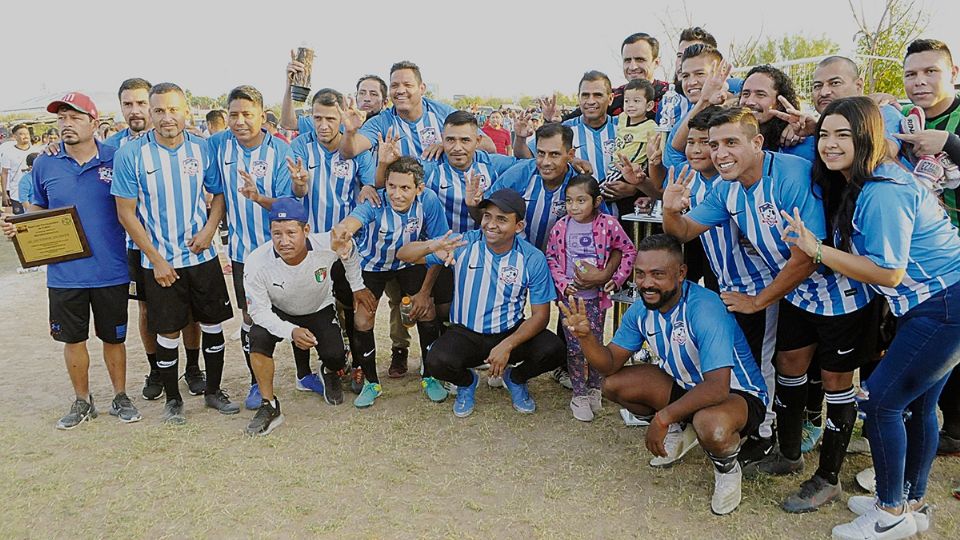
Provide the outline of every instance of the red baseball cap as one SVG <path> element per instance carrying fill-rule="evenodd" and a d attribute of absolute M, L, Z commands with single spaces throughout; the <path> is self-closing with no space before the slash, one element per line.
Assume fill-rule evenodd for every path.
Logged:
<path fill-rule="evenodd" d="M 47 112 L 56 114 L 61 106 L 65 106 L 89 115 L 94 119 L 98 119 L 98 111 L 95 104 L 89 96 L 79 92 L 72 92 L 65 95 L 60 99 L 52 102 L 47 106 Z"/>

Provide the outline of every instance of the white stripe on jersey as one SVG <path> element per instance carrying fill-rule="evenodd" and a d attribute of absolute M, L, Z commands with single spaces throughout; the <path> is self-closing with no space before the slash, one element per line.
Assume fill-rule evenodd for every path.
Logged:
<path fill-rule="evenodd" d="M 425 186 L 437 193 L 443 205 L 447 219 L 452 231 L 456 234 L 461 234 L 467 231 L 477 228 L 478 224 L 470 215 L 468 207 L 465 202 L 466 188 L 465 173 L 456 169 L 445 160 L 434 169 L 435 173 L 425 180 Z M 491 186 L 495 179 L 488 164 L 478 162 L 474 159 L 470 168 L 474 175 L 478 175 L 481 180 L 480 188 L 484 193 Z"/>
<path fill-rule="evenodd" d="M 451 312 L 451 321 L 479 333 L 488 334 L 500 333 L 515 327 L 523 318 L 523 311 L 527 296 L 525 260 L 515 241 L 512 251 L 496 258 L 481 237 L 479 241 L 470 243 L 459 255 L 454 266 L 455 282 L 455 291 Z"/>
<path fill-rule="evenodd" d="M 304 199 L 304 203 L 308 210 L 312 230 L 316 232 L 327 232 L 352 212 L 357 206 L 357 198 L 362 186 L 356 159 L 342 160 L 339 150 L 332 152 L 326 151 L 314 137 L 306 142 L 304 146 L 294 146 L 295 159 L 301 158 L 311 177 L 309 189 Z"/>
<path fill-rule="evenodd" d="M 276 198 L 274 180 L 278 167 L 286 167 L 286 163 L 279 163 L 276 148 L 268 143 L 268 135 L 260 145 L 246 153 L 234 137 L 226 138 L 216 157 L 223 182 L 228 225 L 228 247 L 230 259 L 241 263 L 245 262 L 246 256 L 260 245 L 268 241 L 271 237 L 268 211 L 239 193 L 239 189 L 243 184 L 243 180 L 238 171 L 242 170 L 253 176 L 259 192 L 268 198 Z"/>
<path fill-rule="evenodd" d="M 394 211 L 381 190 L 382 206 L 376 220 L 360 231 L 363 239 L 357 250 L 361 257 L 361 266 L 364 271 L 377 272 L 401 269 L 411 265 L 395 257 L 397 251 L 406 243 L 418 240 L 425 225 L 424 205 L 420 197 L 415 198 L 411 207 L 403 217 Z"/>
<path fill-rule="evenodd" d="M 595 177 L 602 183 L 606 179 L 613 162 L 613 156 L 616 146 L 616 128 L 617 122 L 614 117 L 607 115 L 607 121 L 602 127 L 596 130 L 586 125 L 583 121 L 583 116 L 563 122 L 573 130 L 573 146 L 576 150 L 577 157 L 589 162 L 593 168 Z"/>

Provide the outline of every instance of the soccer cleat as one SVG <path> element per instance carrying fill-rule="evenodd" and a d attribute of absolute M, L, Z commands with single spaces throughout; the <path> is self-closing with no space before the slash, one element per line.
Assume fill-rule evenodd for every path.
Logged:
<path fill-rule="evenodd" d="M 717 515 L 725 515 L 730 513 L 736 509 L 742 500 L 742 493 L 741 489 L 742 479 L 742 470 L 738 461 L 734 467 L 734 469 L 727 473 L 722 473 L 714 469 L 715 477 L 715 485 L 711 503 L 711 511 Z"/>
<path fill-rule="evenodd" d="M 918 532 L 918 527 L 912 512 L 904 512 L 900 515 L 893 515 L 875 506 L 851 522 L 836 526 L 832 530 L 832 538 L 836 540 L 888 540 L 909 538 Z"/>
<path fill-rule="evenodd" d="M 779 452 L 775 452 L 760 461 L 756 462 L 752 465 L 756 472 L 773 476 L 780 476 L 792 474 L 802 471 L 804 464 L 804 460 L 802 455 L 795 460 L 788 459 Z"/>
<path fill-rule="evenodd" d="M 376 399 L 382 395 L 382 386 L 378 383 L 365 382 L 362 390 L 354 401 L 354 405 L 358 408 L 367 408 L 373 405 Z"/>
<path fill-rule="evenodd" d="M 340 379 L 339 373 L 335 372 L 331 372 L 321 369 L 322 383 L 321 393 L 322 393 L 326 402 L 331 405 L 340 405 L 344 401 L 342 385 Z"/>
<path fill-rule="evenodd" d="M 280 410 L 279 400 L 275 398 L 277 406 L 276 409 L 269 401 L 263 400 L 257 412 L 244 432 L 251 436 L 264 436 L 270 433 L 277 427 L 283 423 L 284 418 Z"/>
<path fill-rule="evenodd" d="M 217 410 L 222 414 L 227 415 L 239 414 L 240 408 L 237 404 L 233 403 L 229 400 L 229 395 L 221 389 L 214 394 L 208 394 L 204 396 L 205 404 L 206 406 Z"/>
<path fill-rule="evenodd" d="M 324 384 L 317 373 L 311 373 L 297 380 L 296 387 L 297 391 L 310 392 L 314 392 L 322 395 L 324 392 Z"/>
<path fill-rule="evenodd" d="M 804 420 L 802 428 L 801 439 L 801 453 L 808 453 L 814 449 L 820 441 L 823 434 L 823 426 L 817 426 L 808 420 Z"/>
<path fill-rule="evenodd" d="M 188 391 L 191 395 L 196 396 L 205 394 L 206 386 L 206 382 L 204 372 L 198 369 L 192 370 L 187 369 L 184 375 L 184 379 L 188 387 Z"/>
<path fill-rule="evenodd" d="M 421 386 L 427 396 L 432 402 L 439 403 L 445 401 L 449 394 L 440 381 L 432 377 L 426 377 L 421 380 Z"/>
<path fill-rule="evenodd" d="M 145 382 L 142 391 L 142 397 L 146 400 L 155 400 L 164 394 L 164 388 L 159 375 L 152 372 L 145 377 Z"/>
<path fill-rule="evenodd" d="M 867 492 L 874 492 L 876 489 L 876 476 L 874 467 L 871 467 L 857 473 L 855 478 L 858 485 Z"/>
<path fill-rule="evenodd" d="M 563 387 L 571 391 L 573 388 L 568 372 L 562 368 L 557 368 L 552 372 L 552 376 L 555 381 Z"/>
<path fill-rule="evenodd" d="M 590 408 L 594 414 L 601 412 L 603 410 L 602 403 L 602 391 L 598 388 L 592 388 L 588 390 L 588 395 L 590 399 Z"/>
<path fill-rule="evenodd" d="M 74 428 L 84 422 L 97 417 L 98 414 L 93 403 L 92 394 L 89 398 L 89 402 L 78 398 L 71 406 L 70 411 L 57 422 L 56 427 L 61 430 L 69 430 Z"/>
<path fill-rule="evenodd" d="M 388 369 L 388 376 L 391 378 L 402 378 L 408 371 L 408 349 L 404 348 L 399 348 L 393 347 L 391 355 L 391 363 Z"/>
<path fill-rule="evenodd" d="M 528 414 L 535 412 L 536 408 L 535 402 L 530 394 L 526 383 L 518 384 L 511 380 L 512 367 L 509 367 L 504 370 L 502 377 L 504 385 L 509 391 L 511 395 L 511 399 L 514 409 L 521 413 Z"/>
<path fill-rule="evenodd" d="M 791 495 L 784 501 L 782 508 L 788 513 L 803 513 L 815 511 L 821 506 L 839 498 L 843 491 L 839 481 L 835 484 L 831 484 L 824 479 L 815 474 L 809 479 L 801 483 L 799 491 Z"/>
<path fill-rule="evenodd" d="M 863 515 L 872 510 L 878 505 L 878 499 L 874 496 L 853 496 L 848 499 L 847 504 L 849 510 L 858 516 Z M 932 515 L 932 507 L 925 503 L 918 508 L 911 511 L 916 523 L 918 533 L 926 532 L 929 528 Z"/>
<path fill-rule="evenodd" d="M 360 394 L 363 389 L 364 384 L 365 380 L 364 374 L 362 368 L 358 367 L 351 368 L 351 391 L 355 394 Z"/>
<path fill-rule="evenodd" d="M 244 402 L 245 408 L 249 410 L 257 410 L 262 402 L 262 396 L 259 389 L 259 385 L 256 383 L 251 385 L 247 396 Z"/>
<path fill-rule="evenodd" d="M 111 403 L 109 414 L 119 418 L 121 422 L 130 423 L 138 421 L 142 419 L 140 412 L 136 408 L 128 396 L 124 393 L 120 393 L 115 396 Z"/>
<path fill-rule="evenodd" d="M 688 452 L 699 444 L 695 431 L 693 427 L 692 423 L 688 423 L 682 430 L 679 424 L 671 424 L 664 441 L 664 446 L 667 452 L 668 456 L 656 456 L 649 461 L 650 466 L 658 468 L 664 468 L 672 466 Z"/>
<path fill-rule="evenodd" d="M 622 419 L 627 426 L 635 426 L 644 427 L 649 426 L 651 421 L 652 421 L 653 415 L 643 416 L 637 416 L 622 407 L 619 412 Z"/>
<path fill-rule="evenodd" d="M 186 419 L 184 413 L 183 401 L 179 399 L 174 399 L 166 401 L 164 408 L 161 418 L 162 422 L 172 425 L 182 425 L 186 423 Z"/>
<path fill-rule="evenodd" d="M 941 430 L 939 433 L 939 438 L 937 450 L 937 455 L 960 456 L 960 439 L 954 438 L 947 434 L 946 430 Z"/>
<path fill-rule="evenodd" d="M 738 460 L 743 468 L 744 473 L 751 476 L 757 472 L 757 464 L 762 461 L 769 458 L 774 452 L 776 440 L 774 436 L 766 437 L 762 437 L 755 433 L 748 436 L 746 440 L 742 443 L 738 456 Z"/>
<path fill-rule="evenodd" d="M 586 395 L 572 397 L 569 405 L 575 419 L 584 422 L 589 422 L 594 419 L 594 415 L 590 401 L 590 396 Z"/>
<path fill-rule="evenodd" d="M 456 417 L 463 418 L 472 414 L 475 406 L 475 393 L 479 380 L 478 375 L 471 369 L 472 383 L 468 386 L 459 387 L 454 404 L 453 411 Z"/>

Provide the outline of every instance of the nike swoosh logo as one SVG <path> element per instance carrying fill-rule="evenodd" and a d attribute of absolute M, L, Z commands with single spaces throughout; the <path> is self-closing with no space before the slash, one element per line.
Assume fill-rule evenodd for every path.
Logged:
<path fill-rule="evenodd" d="M 225 301 L 224 305 L 226 306 L 230 306 L 230 301 L 228 300 L 226 301 Z"/>
<path fill-rule="evenodd" d="M 236 161 L 226 162 L 223 164 L 227 166 L 235 164 L 238 161 L 234 160 Z"/>
<path fill-rule="evenodd" d="M 160 169 L 158 168 L 151 171 L 146 171 L 146 174 L 151 175 L 149 174 L 154 174 Z"/>
<path fill-rule="evenodd" d="M 375 351 L 370 351 L 363 354 L 364 359 L 365 358 L 370 356 L 374 354 Z"/>
<path fill-rule="evenodd" d="M 737 212 L 731 212 L 730 214 L 731 216 L 735 216 L 740 214 L 744 212 L 742 209 L 741 211 Z"/>
<path fill-rule="evenodd" d="M 469 266 L 468 268 L 472 270 L 480 269 L 484 267 L 482 265 L 480 266 Z"/>
<path fill-rule="evenodd" d="M 877 534 L 882 534 L 898 526 L 903 522 L 905 518 L 904 518 L 888 526 L 882 527 L 879 523 L 875 523 L 874 529 Z"/>
<path fill-rule="evenodd" d="M 439 189 L 448 189 L 453 186 L 451 185 L 453 184 L 448 184 L 450 185 L 441 185 L 440 184 Z"/>
<path fill-rule="evenodd" d="M 850 353 L 854 351 L 856 349 L 852 348 L 850 349 L 845 351 L 839 350 L 837 351 L 838 355 L 845 355 Z"/>
<path fill-rule="evenodd" d="M 318 166 L 318 164 L 313 164 L 315 165 L 308 165 L 308 169 L 311 170 L 316 169 Z"/>
<path fill-rule="evenodd" d="M 652 337 L 660 334 L 662 332 L 657 332 L 655 333 L 649 333 L 648 332 L 647 337 Z"/>

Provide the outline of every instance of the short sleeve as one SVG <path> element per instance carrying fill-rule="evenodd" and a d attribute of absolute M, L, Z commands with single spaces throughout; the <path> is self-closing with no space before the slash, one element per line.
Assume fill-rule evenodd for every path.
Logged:
<path fill-rule="evenodd" d="M 685 215 L 699 224 L 707 226 L 716 226 L 727 222 L 731 217 L 720 192 L 725 192 L 721 184 L 713 188 L 701 202 Z"/>
<path fill-rule="evenodd" d="M 31 173 L 33 186 L 32 192 L 30 195 L 30 203 L 43 208 L 49 208 L 49 201 L 47 193 L 41 178 L 42 168 L 37 167 L 35 162 L 35 167 Z"/>
<path fill-rule="evenodd" d="M 276 153 L 276 158 L 272 189 L 274 198 L 289 197 L 293 197 L 292 182 L 290 172 L 287 166 L 287 158 L 292 156 L 292 151 L 289 145 L 278 140 L 275 147 Z"/>
<path fill-rule="evenodd" d="M 138 167 L 135 158 L 135 148 L 140 146 L 135 143 L 129 143 L 114 154 L 114 172 L 113 179 L 111 183 L 111 194 L 117 197 L 132 199 L 137 199 L 139 195 Z"/>
<path fill-rule="evenodd" d="M 671 129 L 668 135 L 664 148 L 662 159 L 663 166 L 668 169 L 671 167 L 681 167 L 687 160 L 684 152 L 673 148 L 672 143 L 675 137 L 681 122 L 677 122 Z"/>
<path fill-rule="evenodd" d="M 212 195 L 223 194 L 223 184 L 222 179 L 217 161 L 217 151 L 218 145 L 222 138 L 217 138 L 216 135 L 210 140 L 205 140 L 201 141 L 205 163 L 204 177 L 203 182 L 205 190 Z"/>
<path fill-rule="evenodd" d="M 908 264 L 912 235 L 919 205 L 919 199 L 916 192 L 909 186 L 888 181 L 881 181 L 869 186 L 869 191 L 860 197 L 855 220 L 863 240 L 864 255 L 881 268 L 892 269 L 906 269 Z"/>
<path fill-rule="evenodd" d="M 811 163 L 815 160 L 816 154 L 816 148 L 815 137 L 807 137 L 799 143 L 793 146 L 787 146 L 781 147 L 781 152 L 790 155 L 796 156 L 805 159 Z"/>
<path fill-rule="evenodd" d="M 782 156 L 777 156 L 778 165 L 772 176 L 778 179 L 776 185 L 779 190 L 778 205 L 784 211 L 792 215 L 795 208 L 798 209 L 805 226 L 818 238 L 822 240 L 826 237 L 826 226 L 822 201 L 814 191 L 811 182 L 811 175 L 812 165 L 807 161 L 794 158 L 786 159 Z"/>
<path fill-rule="evenodd" d="M 513 166 L 519 161 L 517 158 L 511 156 L 507 156 L 496 154 L 489 155 L 490 161 L 490 166 L 496 176 L 500 175 Z"/>
<path fill-rule="evenodd" d="M 642 332 L 639 326 L 641 317 L 645 314 L 646 310 L 641 302 L 635 302 L 627 310 L 621 319 L 621 323 L 613 337 L 611 343 L 616 345 L 628 351 L 636 351 L 640 350 L 645 340 Z"/>
<path fill-rule="evenodd" d="M 372 205 L 369 201 L 365 201 L 354 209 L 349 216 L 354 218 L 361 222 L 364 227 L 376 220 L 379 212 Z M 381 199 L 385 201 L 385 195 L 381 189 Z"/>
<path fill-rule="evenodd" d="M 424 170 L 424 186 L 428 189 L 439 194 L 439 170 L 440 166 L 438 162 L 433 160 L 429 160 L 421 162 Z"/>
<path fill-rule="evenodd" d="M 898 109 L 891 105 L 885 105 L 880 109 L 883 119 L 886 139 L 897 145 L 898 150 L 902 147 L 902 142 L 892 135 L 901 134 L 901 121 L 903 117 Z"/>
<path fill-rule="evenodd" d="M 366 121 L 359 130 L 358 133 L 368 139 L 373 149 L 378 145 L 378 137 L 385 137 L 388 130 L 393 124 L 391 119 L 392 115 L 386 109 L 381 113 Z M 402 136 L 402 133 L 398 134 Z"/>
<path fill-rule="evenodd" d="M 311 116 L 301 114 L 297 116 L 298 120 L 297 122 L 298 126 L 297 128 L 298 134 L 302 134 L 313 133 L 315 129 Z"/>
<path fill-rule="evenodd" d="M 353 159 L 356 167 L 356 177 L 362 185 L 371 186 L 375 186 L 375 182 L 376 166 L 374 160 L 372 151 L 368 150 L 360 154 Z"/>
<path fill-rule="evenodd" d="M 470 230 L 461 237 L 465 244 L 454 249 L 454 259 L 458 260 L 461 255 L 467 248 L 470 244 L 483 240 L 481 231 L 477 230 Z M 425 258 L 425 262 L 427 266 L 445 265 L 445 262 L 437 257 L 434 253 L 430 253 Z"/>
<path fill-rule="evenodd" d="M 526 270 L 528 281 L 530 305 L 536 305 L 547 304 L 556 299 L 556 291 L 554 283 L 550 273 L 545 256 L 541 251 L 534 248 L 526 250 L 524 254 Z"/>

